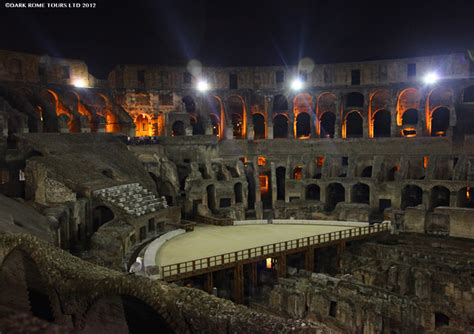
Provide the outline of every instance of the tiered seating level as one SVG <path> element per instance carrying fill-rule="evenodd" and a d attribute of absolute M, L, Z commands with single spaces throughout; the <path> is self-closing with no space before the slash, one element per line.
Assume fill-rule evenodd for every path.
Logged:
<path fill-rule="evenodd" d="M 167 207 L 168 206 L 165 199 L 157 198 L 154 194 L 137 183 L 121 185 L 94 191 L 94 195 L 111 204 L 124 210 L 127 214 L 138 217 Z"/>

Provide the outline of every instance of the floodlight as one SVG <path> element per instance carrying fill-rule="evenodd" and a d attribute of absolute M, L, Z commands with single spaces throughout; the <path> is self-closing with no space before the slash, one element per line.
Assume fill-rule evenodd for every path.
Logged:
<path fill-rule="evenodd" d="M 203 92 L 209 90 L 209 85 L 207 81 L 203 80 L 199 80 L 197 83 L 196 87 L 198 91 Z"/>
<path fill-rule="evenodd" d="M 299 78 L 295 78 L 292 82 L 291 84 L 291 88 L 296 91 L 300 90 L 302 89 L 304 85 L 303 81 Z"/>

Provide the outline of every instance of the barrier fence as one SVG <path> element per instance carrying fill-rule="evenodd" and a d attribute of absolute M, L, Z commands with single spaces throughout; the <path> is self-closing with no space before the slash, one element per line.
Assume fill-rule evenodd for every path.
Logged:
<path fill-rule="evenodd" d="M 189 274 L 198 271 L 203 271 L 207 272 L 220 267 L 224 267 L 240 261 L 247 261 L 264 257 L 271 257 L 280 253 L 313 246 L 319 246 L 336 241 L 356 239 L 362 237 L 376 234 L 390 230 L 390 222 L 385 222 L 379 224 L 355 228 L 311 236 L 259 246 L 247 249 L 216 255 L 209 257 L 182 262 L 161 267 L 161 279 L 169 280 L 176 279 L 183 276 L 190 276 Z"/>

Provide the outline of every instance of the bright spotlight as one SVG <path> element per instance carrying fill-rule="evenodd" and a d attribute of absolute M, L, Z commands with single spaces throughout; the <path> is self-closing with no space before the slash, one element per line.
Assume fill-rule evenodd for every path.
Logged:
<path fill-rule="evenodd" d="M 436 83 L 439 79 L 438 73 L 432 72 L 425 75 L 424 80 L 425 83 L 429 85 Z"/>
<path fill-rule="evenodd" d="M 291 88 L 296 91 L 300 90 L 302 89 L 304 85 L 303 81 L 299 78 L 295 78 L 291 84 Z"/>
<path fill-rule="evenodd" d="M 197 90 L 201 92 L 205 92 L 205 91 L 209 90 L 209 85 L 207 81 L 203 80 L 199 80 L 197 84 Z"/>
<path fill-rule="evenodd" d="M 73 85 L 78 88 L 83 88 L 87 87 L 87 84 L 85 80 L 81 78 L 77 78 L 73 81 Z"/>

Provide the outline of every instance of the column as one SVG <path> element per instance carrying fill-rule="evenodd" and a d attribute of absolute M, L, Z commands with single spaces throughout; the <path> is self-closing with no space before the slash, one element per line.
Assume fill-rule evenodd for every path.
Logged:
<path fill-rule="evenodd" d="M 286 253 L 282 253 L 278 258 L 278 277 L 286 278 L 287 269 L 286 258 Z"/>
<path fill-rule="evenodd" d="M 399 135 L 397 120 L 397 98 L 392 96 L 390 108 L 391 120 L 390 136 L 393 137 L 398 137 Z"/>
<path fill-rule="evenodd" d="M 212 295 L 213 291 L 213 274 L 212 272 L 208 272 L 206 275 L 205 285 L 204 287 L 205 291 Z"/>
<path fill-rule="evenodd" d="M 342 97 L 340 97 L 340 98 L 336 103 L 335 125 L 335 129 L 334 138 L 337 139 L 341 138 L 342 118 L 341 120 L 342 107 L 341 100 L 342 102 Z"/>
<path fill-rule="evenodd" d="M 246 120 L 246 138 L 249 140 L 253 140 L 254 138 L 254 133 L 253 120 L 250 102 L 247 101 L 250 99 L 246 98 L 245 97 L 245 102 L 246 116 L 245 114 Z"/>
<path fill-rule="evenodd" d="M 450 202 L 449 206 L 452 207 L 457 207 L 457 192 L 455 191 L 451 191 L 450 194 Z"/>
<path fill-rule="evenodd" d="M 289 103 L 288 101 L 288 121 L 289 119 L 288 126 L 288 138 L 293 138 L 295 137 L 294 128 L 295 117 L 294 116 L 294 106 L 293 101 L 292 99 Z"/>
<path fill-rule="evenodd" d="M 250 277 L 251 295 L 254 295 L 258 284 L 258 277 L 257 262 L 255 262 L 250 264 L 251 268 L 251 273 Z"/>
<path fill-rule="evenodd" d="M 269 97 L 267 98 L 266 99 L 266 110 L 267 122 L 266 126 L 267 126 L 266 132 L 267 136 L 267 139 L 273 139 L 273 97 Z"/>
<path fill-rule="evenodd" d="M 317 138 L 316 124 L 317 120 L 316 113 L 316 102 L 317 98 L 316 96 L 312 96 L 312 102 L 310 115 L 311 119 L 311 132 L 310 137 L 313 138 Z"/>

